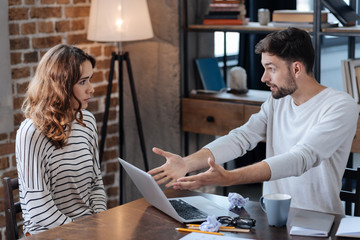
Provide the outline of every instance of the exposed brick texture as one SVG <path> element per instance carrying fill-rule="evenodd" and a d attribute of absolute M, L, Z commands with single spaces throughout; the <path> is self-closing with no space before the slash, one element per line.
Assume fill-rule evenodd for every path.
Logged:
<path fill-rule="evenodd" d="M 48 49 L 58 44 L 69 44 L 82 48 L 97 59 L 92 80 L 95 91 L 87 109 L 94 114 L 97 122 L 99 137 L 101 142 L 101 128 L 104 114 L 105 98 L 107 87 L 110 63 L 112 52 L 117 51 L 116 44 L 112 43 L 100 43 L 87 40 L 87 27 L 91 0 L 6 0 L 8 4 L 9 33 L 12 91 L 14 129 L 10 129 L 4 133 L 0 133 L 0 177 L 17 177 L 15 149 L 16 132 L 24 118 L 21 107 L 26 96 L 27 87 L 35 72 L 38 63 Z M 106 144 L 101 166 L 102 173 L 108 200 L 107 204 L 109 208 L 118 206 L 119 185 L 118 181 L 119 175 L 118 152 L 117 148 L 118 140 L 118 89 L 117 74 L 115 73 L 113 79 L 112 93 L 110 103 L 109 120 L 107 130 Z M 5 224 L 2 185 L 0 180 L 0 240 L 5 239 Z M 19 233 L 22 234 L 22 219 L 18 218 Z M 157 74 L 150 76 L 154 79 L 158 78 Z M 159 61 L 155 56 L 154 61 Z"/>
<path fill-rule="evenodd" d="M 52 22 L 44 21 L 43 22 L 39 22 L 38 25 L 38 32 L 41 33 L 53 33 L 54 31 L 54 27 Z"/>
<path fill-rule="evenodd" d="M 19 24 L 9 24 L 9 35 L 15 35 L 19 34 Z"/>
<path fill-rule="evenodd" d="M 25 37 L 24 38 L 12 39 L 10 39 L 10 50 L 11 50 L 28 49 L 30 45 L 29 40 L 29 38 Z"/>
<path fill-rule="evenodd" d="M 88 17 L 89 15 L 90 8 L 89 7 L 85 7 L 79 6 L 81 7 L 66 7 L 65 10 L 65 17 L 69 18 L 82 17 Z"/>
<path fill-rule="evenodd" d="M 24 53 L 24 63 L 28 63 L 37 62 L 39 61 L 38 54 L 37 52 L 27 52 L 29 53 Z"/>
<path fill-rule="evenodd" d="M 8 16 L 9 20 L 25 20 L 29 18 L 28 11 L 29 13 L 29 8 L 23 7 L 25 8 L 9 8 Z"/>
<path fill-rule="evenodd" d="M 50 36 L 48 37 L 43 37 L 35 38 L 32 40 L 33 48 L 37 49 L 42 48 L 51 48 L 51 47 L 61 43 L 61 36 Z"/>
<path fill-rule="evenodd" d="M 28 67 L 21 67 L 23 68 L 18 68 L 12 69 L 12 78 L 14 79 L 30 77 L 30 68 Z"/>
<path fill-rule="evenodd" d="M 2 143 L 4 144 L 0 144 L 0 156 L 9 154 L 14 153 L 15 145 L 14 143 Z"/>
<path fill-rule="evenodd" d="M 25 35 L 30 34 L 35 34 L 36 32 L 36 24 L 33 22 L 29 22 L 31 23 L 25 23 L 21 25 L 21 34 Z"/>
<path fill-rule="evenodd" d="M 19 125 L 24 119 L 21 107 L 25 98 L 28 85 L 36 69 L 37 64 L 48 49 L 58 44 L 63 43 L 74 45 L 83 49 L 96 58 L 97 63 L 92 80 L 97 93 L 89 104 L 88 109 L 95 115 L 100 127 L 103 116 L 104 98 L 106 91 L 107 75 L 111 53 L 114 47 L 106 44 L 99 44 L 87 40 L 87 26 L 90 7 L 90 0 L 9 0 L 9 25 L 11 64 L 11 74 L 13 82 L 13 97 L 14 121 L 15 129 L 10 129 L 8 133 L 0 133 L 0 177 L 6 176 L 15 177 L 17 174 L 15 153 L 15 144 L 16 132 Z M 118 172 L 118 164 L 116 160 L 117 156 L 117 149 L 112 146 L 116 145 L 116 136 L 112 136 L 109 141 L 108 145 L 114 149 L 105 149 L 105 158 L 108 164 L 104 164 L 100 167 L 103 171 L 105 186 L 108 195 L 108 207 L 115 207 L 118 203 L 118 184 L 115 177 Z M 0 240 L 4 238 L 4 226 L 5 220 L 3 216 L 3 198 L 2 191 L 0 191 Z M 118 117 L 115 108 L 110 111 L 109 120 L 114 121 Z M 110 130 L 117 130 L 117 125 L 109 126 Z M 118 85 L 114 84 L 114 91 L 115 93 Z M 22 228 L 21 219 L 18 227 Z M 0 190 L 2 190 L 2 186 L 0 182 Z M 112 107 L 117 105 L 112 103 Z"/>
<path fill-rule="evenodd" d="M 85 29 L 85 21 L 82 19 L 78 19 L 80 20 L 73 20 L 71 23 L 72 27 L 71 29 L 72 31 L 83 30 Z"/>
<path fill-rule="evenodd" d="M 50 18 L 60 18 L 61 16 L 61 7 L 35 7 L 31 9 L 30 13 L 30 17 L 34 19 L 35 18 L 43 18 L 41 19 Z"/>
<path fill-rule="evenodd" d="M 60 33 L 62 32 L 66 32 L 70 30 L 70 21 L 66 20 L 62 21 L 59 21 L 55 23 L 55 31 Z"/>

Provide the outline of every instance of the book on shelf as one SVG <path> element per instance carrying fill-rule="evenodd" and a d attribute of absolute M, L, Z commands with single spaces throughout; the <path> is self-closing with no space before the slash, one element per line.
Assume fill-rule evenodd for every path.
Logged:
<path fill-rule="evenodd" d="M 350 59 L 342 60 L 341 65 L 342 63 L 342 72 L 344 91 L 345 91 L 351 95 L 357 103 L 359 103 L 360 97 L 360 58 L 355 58 L 357 59 Z"/>
<path fill-rule="evenodd" d="M 360 217 L 350 216 L 348 216 L 341 219 L 339 226 L 335 235 L 337 236 L 346 237 L 356 238 L 360 238 Z"/>
<path fill-rule="evenodd" d="M 342 25 L 347 26 L 355 26 L 357 20 L 360 20 L 360 17 L 353 8 L 346 3 L 342 0 L 322 0 L 323 5 L 339 20 Z"/>
<path fill-rule="evenodd" d="M 240 11 L 209 11 L 209 13 L 207 15 L 211 16 L 216 15 L 240 15 Z"/>
<path fill-rule="evenodd" d="M 349 93 L 349 95 L 353 96 L 353 92 L 350 75 L 349 61 L 347 60 L 342 60 L 341 63 L 341 67 L 343 83 L 343 87 L 345 92 Z"/>
<path fill-rule="evenodd" d="M 200 59 L 195 59 L 195 61 L 200 78 L 202 83 L 205 90 L 218 91 L 226 87 L 225 82 L 222 75 L 216 58 L 198 58 Z"/>
<path fill-rule="evenodd" d="M 204 16 L 204 19 L 241 19 L 241 16 L 239 15 L 219 15 L 221 14 L 217 15 L 210 15 L 208 14 Z"/>
<path fill-rule="evenodd" d="M 334 215 L 326 213 L 310 211 L 306 210 L 303 210 L 296 213 L 296 214 L 292 220 L 291 224 L 290 235 L 310 236 L 321 237 L 326 237 L 328 236 L 334 221 L 335 217 Z"/>
<path fill-rule="evenodd" d="M 246 24 L 245 17 L 246 13 L 246 9 L 244 4 L 244 0 L 213 0 L 209 5 L 210 7 L 209 12 L 204 17 L 203 24 L 208 25 L 241 25 Z"/>
<path fill-rule="evenodd" d="M 295 22 L 312 23 L 314 19 L 314 15 L 313 11 L 308 11 L 288 10 L 274 10 L 272 16 L 272 21 L 275 22 Z M 326 11 L 322 11 L 321 14 L 321 22 L 324 23 L 328 22 L 328 12 Z"/>
<path fill-rule="evenodd" d="M 313 23 L 299 22 L 272 22 L 273 26 L 276 27 L 289 27 L 306 28 L 313 28 Z M 333 23 L 323 22 L 325 23 L 321 23 L 321 28 L 327 28 L 334 27 L 338 27 L 338 23 Z"/>
<path fill-rule="evenodd" d="M 358 79 L 360 80 L 360 76 L 356 76 L 356 71 L 355 69 L 360 67 L 360 59 L 351 59 L 349 62 L 350 76 L 353 90 L 353 96 L 356 102 L 359 103 L 360 97 L 359 99 L 360 93 L 359 89 L 360 87 Z"/>
<path fill-rule="evenodd" d="M 204 19 L 241 19 L 243 15 L 239 12 L 241 11 L 209 11 L 209 13 L 204 16 Z"/>
<path fill-rule="evenodd" d="M 209 14 L 216 14 L 216 12 L 221 12 L 221 14 L 224 14 L 224 12 L 239 12 L 239 14 L 246 16 L 246 9 L 244 4 L 230 4 L 220 3 L 222 4 L 214 3 L 210 3 L 210 9 Z"/>
<path fill-rule="evenodd" d="M 229 4 L 227 3 L 240 4 L 244 4 L 245 2 L 245 0 L 214 0 L 213 3 L 225 3 Z"/>
<path fill-rule="evenodd" d="M 247 20 L 245 19 L 204 19 L 203 22 L 204 25 L 243 25 L 247 24 Z"/>

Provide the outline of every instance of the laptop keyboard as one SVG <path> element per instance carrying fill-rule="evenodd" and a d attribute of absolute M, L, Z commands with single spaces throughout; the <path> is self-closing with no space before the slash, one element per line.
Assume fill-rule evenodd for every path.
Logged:
<path fill-rule="evenodd" d="M 171 199 L 173 200 L 169 200 L 171 204 L 179 215 L 180 216 L 184 219 L 188 220 L 195 219 L 202 219 L 207 217 L 207 214 L 206 214 L 200 210 L 191 205 L 180 199 Z"/>

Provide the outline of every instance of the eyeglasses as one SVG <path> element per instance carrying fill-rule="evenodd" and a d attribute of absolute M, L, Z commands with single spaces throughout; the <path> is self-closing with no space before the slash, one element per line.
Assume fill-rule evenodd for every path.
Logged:
<path fill-rule="evenodd" d="M 251 218 L 245 218 L 237 217 L 233 218 L 228 216 L 222 216 L 217 218 L 217 220 L 222 224 L 227 224 L 227 226 L 232 226 L 241 228 L 245 229 L 249 229 L 256 225 L 256 220 Z"/>

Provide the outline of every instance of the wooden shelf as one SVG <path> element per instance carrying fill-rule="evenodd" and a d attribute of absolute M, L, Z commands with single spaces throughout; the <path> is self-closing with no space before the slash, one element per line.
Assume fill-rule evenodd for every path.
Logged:
<path fill-rule="evenodd" d="M 277 31 L 285 28 L 281 27 L 274 27 L 272 23 L 270 23 L 266 26 L 261 25 L 257 22 L 250 22 L 246 25 L 204 25 L 200 24 L 196 25 L 189 25 L 188 29 L 186 30 L 191 31 L 231 31 L 252 32 L 270 32 Z"/>
<path fill-rule="evenodd" d="M 322 29 L 322 35 L 328 35 L 345 36 L 360 36 L 360 26 L 358 25 L 357 25 L 353 27 L 342 27 L 328 28 Z"/>
<path fill-rule="evenodd" d="M 255 33 L 263 32 L 267 32 L 265 33 L 282 30 L 286 27 L 275 27 L 271 22 L 266 26 L 261 25 L 257 22 L 250 22 L 246 25 L 205 25 L 199 24 L 189 25 L 187 30 L 196 32 L 201 31 L 223 31 L 246 32 L 257 32 Z M 360 36 L 360 26 L 359 25 L 352 27 L 338 27 L 322 28 L 321 31 L 322 35 L 341 35 L 352 36 L 350 35 Z M 310 32 L 313 32 L 313 28 L 300 28 Z"/>

